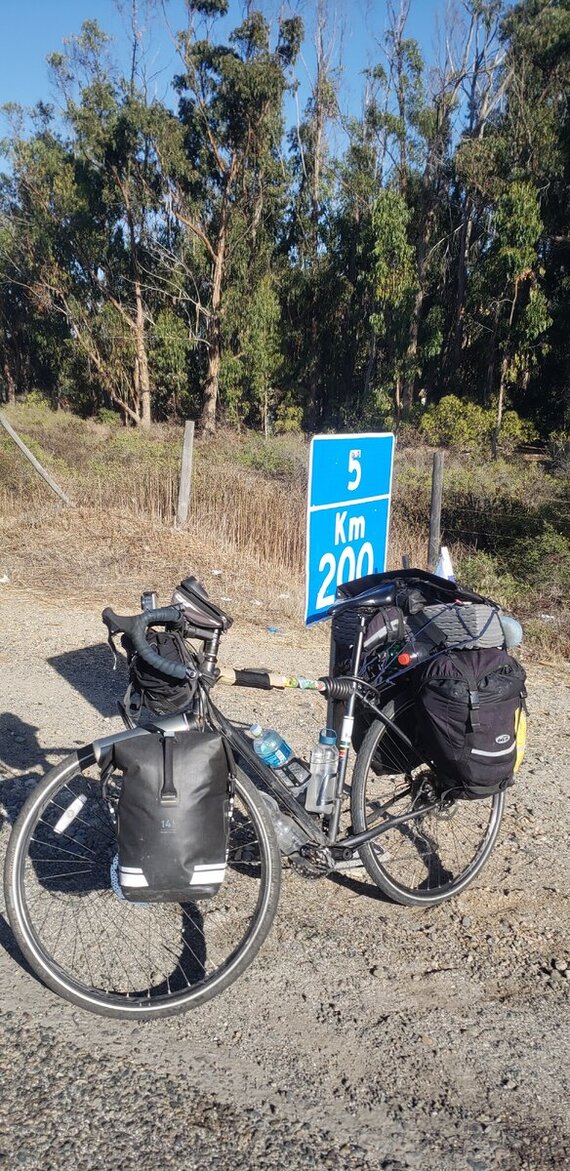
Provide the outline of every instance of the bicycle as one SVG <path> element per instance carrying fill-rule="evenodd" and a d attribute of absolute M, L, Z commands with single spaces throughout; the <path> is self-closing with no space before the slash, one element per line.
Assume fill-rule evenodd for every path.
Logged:
<path fill-rule="evenodd" d="M 120 618 L 109 609 L 102 612 L 111 644 L 118 633 L 127 637 L 145 662 L 177 682 L 193 677 L 193 698 L 188 710 L 154 719 L 151 727 L 144 727 L 128 702 L 119 705 L 126 730 L 100 738 L 70 754 L 44 777 L 23 806 L 11 833 L 5 864 L 6 907 L 15 938 L 34 972 L 55 992 L 80 1007 L 111 1017 L 148 1019 L 171 1015 L 201 1004 L 230 986 L 251 963 L 268 934 L 277 909 L 281 878 L 281 860 L 267 794 L 293 819 L 301 842 L 289 860 L 306 877 L 327 876 L 357 860 L 383 894 L 403 905 L 433 906 L 464 890 L 487 861 L 495 843 L 503 814 L 504 791 L 480 801 L 463 801 L 414 744 L 412 666 L 404 660 L 414 648 L 414 636 L 386 648 L 378 658 L 380 674 L 372 681 L 364 636 L 371 616 L 394 604 L 396 582 L 386 573 L 346 587 L 328 615 L 332 620 L 330 675 L 316 680 L 278 677 L 261 670 L 221 671 L 217 665 L 220 640 L 232 621 L 197 584 L 189 586 L 193 609 L 190 620 L 178 605 L 146 609 L 134 616 Z M 182 731 L 190 727 L 217 729 L 227 740 L 237 760 L 225 879 L 216 897 L 198 904 L 132 903 L 122 898 L 117 876 L 117 811 L 121 780 L 112 767 L 112 746 L 127 737 Z M 331 815 L 310 814 L 302 804 L 303 781 L 310 771 L 298 758 L 276 771 L 259 759 L 248 736 L 213 703 L 211 692 L 219 682 L 262 688 L 310 687 L 329 701 L 329 717 L 339 729 L 339 764 Z M 163 660 L 147 643 L 147 630 L 159 626 L 183 632 L 192 668 Z M 361 730 L 352 779 L 348 784 L 348 761 L 356 721 Z M 343 812 L 349 812 L 350 825 L 340 830 Z"/>

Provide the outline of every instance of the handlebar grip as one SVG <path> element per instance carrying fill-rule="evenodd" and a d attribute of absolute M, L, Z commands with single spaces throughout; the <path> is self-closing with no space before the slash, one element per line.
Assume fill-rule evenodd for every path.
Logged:
<path fill-rule="evenodd" d="M 106 608 L 102 614 L 103 621 L 111 633 L 125 633 L 130 639 L 134 648 L 144 661 L 157 670 L 164 676 L 182 681 L 187 679 L 187 668 L 182 664 L 170 662 L 155 652 L 149 645 L 146 638 L 146 631 L 149 625 L 157 625 L 180 624 L 181 620 L 180 610 L 176 607 L 171 606 L 145 611 L 133 617 L 117 616 L 110 607 Z"/>
<path fill-rule="evenodd" d="M 152 624 L 163 624 L 179 622 L 180 618 L 180 611 L 174 607 L 165 607 L 160 609 L 143 612 L 135 621 L 135 627 L 131 636 L 134 648 L 142 659 L 165 676 L 182 681 L 187 680 L 187 670 L 183 664 L 170 662 L 155 652 L 149 645 L 146 639 L 146 628 Z"/>

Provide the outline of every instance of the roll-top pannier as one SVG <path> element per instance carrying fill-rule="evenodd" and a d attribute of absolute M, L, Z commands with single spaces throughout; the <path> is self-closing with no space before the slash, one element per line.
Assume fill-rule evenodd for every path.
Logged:
<path fill-rule="evenodd" d="M 131 902 L 172 901 L 181 903 L 212 897 L 219 889 L 225 875 L 233 779 L 233 763 L 224 739 L 216 732 L 189 731 L 174 735 L 151 732 L 117 742 L 114 746 L 114 766 L 123 774 L 118 806 L 118 879 L 123 896 Z"/>

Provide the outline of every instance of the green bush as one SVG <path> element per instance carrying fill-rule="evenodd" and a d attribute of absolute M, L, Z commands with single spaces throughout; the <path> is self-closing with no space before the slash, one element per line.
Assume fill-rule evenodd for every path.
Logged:
<path fill-rule="evenodd" d="M 460 399 L 454 395 L 446 395 L 439 402 L 428 406 L 420 422 L 420 431 L 430 445 L 469 450 L 481 444 L 488 436 L 488 425 L 487 414 L 480 406 Z"/>
<path fill-rule="evenodd" d="M 553 470 L 566 474 L 570 474 L 570 433 L 563 431 L 557 431 L 551 433 L 548 438 L 547 445 L 548 451 L 552 461 Z"/>
<path fill-rule="evenodd" d="M 554 606 L 561 606 L 570 595 L 570 541 L 550 524 L 545 522 L 542 533 L 531 537 L 519 538 L 503 551 L 497 560 L 500 566 L 525 586 L 529 594 L 539 595 L 545 603 Z"/>
<path fill-rule="evenodd" d="M 488 445 L 496 426 L 496 413 L 494 408 L 486 410 L 479 405 L 452 395 L 446 395 L 436 404 L 429 405 L 419 423 L 420 433 L 430 445 L 468 451 Z M 518 445 L 534 440 L 537 434 L 533 424 L 523 419 L 513 410 L 506 410 L 503 415 L 500 434 L 499 447 L 506 453 L 512 452 Z"/>
<path fill-rule="evenodd" d="M 537 430 L 530 421 L 522 419 L 514 410 L 508 410 L 503 413 L 499 442 L 499 448 L 506 452 L 512 452 L 520 445 L 533 442 L 537 439 Z M 489 415 L 494 416 L 494 412 L 485 412 Z"/>
<path fill-rule="evenodd" d="M 98 422 L 109 426 L 116 427 L 122 425 L 122 419 L 120 413 L 111 409 L 102 407 L 99 410 L 96 417 Z"/>

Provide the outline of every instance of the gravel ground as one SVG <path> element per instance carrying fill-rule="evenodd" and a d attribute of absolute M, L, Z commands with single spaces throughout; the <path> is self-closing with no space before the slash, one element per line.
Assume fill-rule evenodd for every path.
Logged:
<path fill-rule="evenodd" d="M 435 910 L 407 909 L 382 900 L 361 869 L 341 878 L 310 882 L 286 868 L 279 911 L 270 937 L 250 969 L 231 989 L 202 1008 L 170 1020 L 135 1024 L 104 1020 L 67 1005 L 42 986 L 23 966 L 4 916 L 0 916 L 0 988 L 3 1010 L 0 1026 L 0 1166 L 47 1171 L 144 1171 L 157 1168 L 298 1168 L 475 1171 L 544 1171 L 568 1165 L 568 992 L 570 987 L 566 787 L 568 776 L 568 680 L 559 669 L 529 668 L 530 743 L 526 763 L 515 790 L 511 791 L 499 843 L 474 887 Z M 12 821 L 30 784 L 73 747 L 120 726 L 113 705 L 125 678 L 110 674 L 108 651 L 101 645 L 100 607 L 70 610 L 46 605 L 4 586 L 0 604 L 3 629 L 0 684 L 0 841 L 2 856 Z M 325 674 L 328 660 L 322 629 L 270 635 L 264 628 L 236 624 L 227 637 L 223 662 L 238 666 L 268 663 L 277 670 Z M 315 695 L 228 691 L 217 698 L 229 716 L 277 726 L 302 754 L 308 751 L 323 720 L 322 701 Z"/>

